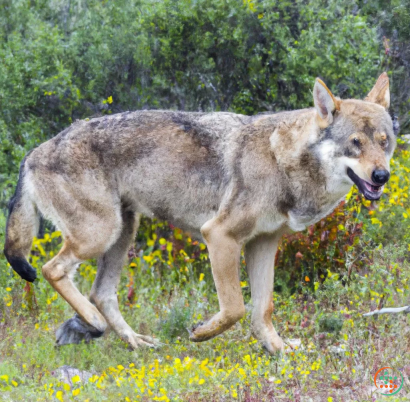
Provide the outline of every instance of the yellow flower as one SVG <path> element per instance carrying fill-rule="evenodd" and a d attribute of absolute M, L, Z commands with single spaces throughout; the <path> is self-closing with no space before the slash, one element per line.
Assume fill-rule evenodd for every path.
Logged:
<path fill-rule="evenodd" d="M 153 400 L 156 401 L 166 401 L 166 402 L 170 401 L 168 397 L 165 395 L 164 395 L 160 397 L 154 397 Z"/>
<path fill-rule="evenodd" d="M 77 375 L 73 377 L 72 378 L 72 382 L 74 383 L 81 382 L 81 378 Z"/>

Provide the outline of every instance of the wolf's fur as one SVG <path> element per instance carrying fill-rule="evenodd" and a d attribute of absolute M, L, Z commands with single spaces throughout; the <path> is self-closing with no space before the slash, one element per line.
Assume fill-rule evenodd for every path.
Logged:
<path fill-rule="evenodd" d="M 70 304 L 79 315 L 63 326 L 57 333 L 59 344 L 78 339 L 101 335 L 108 322 L 119 335 L 133 347 L 153 344 L 153 340 L 134 333 L 120 314 L 116 293 L 123 261 L 136 232 L 140 214 L 165 220 L 206 239 L 221 310 L 208 321 L 192 329 L 190 338 L 194 341 L 206 340 L 223 332 L 243 316 L 245 311 L 238 275 L 241 248 L 246 245 L 245 251 L 253 300 L 252 326 L 254 334 L 271 353 L 284 347 L 271 322 L 274 258 L 281 235 L 288 230 L 301 230 L 330 213 L 345 196 L 353 184 L 346 171 L 350 167 L 359 178 L 370 183 L 374 169 L 388 170 L 395 143 L 391 119 L 387 111 L 389 100 L 387 75 L 383 74 L 365 100 L 341 100 L 334 97 L 322 81 L 317 80 L 314 90 L 315 108 L 249 117 L 231 113 L 192 113 L 165 111 L 135 111 L 78 122 L 32 151 L 22 163 L 19 181 L 7 224 L 6 256 L 15 270 L 26 280 L 34 280 L 33 271 L 26 260 L 36 228 L 38 213 L 51 220 L 62 231 L 64 242 L 62 249 L 42 270 L 46 279 Z M 90 258 L 98 258 L 98 271 L 89 302 L 75 287 L 71 278 L 79 263 Z"/>

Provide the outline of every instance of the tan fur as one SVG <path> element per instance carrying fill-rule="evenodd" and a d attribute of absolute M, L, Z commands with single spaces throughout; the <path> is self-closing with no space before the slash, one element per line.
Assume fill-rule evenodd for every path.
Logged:
<path fill-rule="evenodd" d="M 135 333 L 121 316 L 116 295 L 121 270 L 127 251 L 136 233 L 140 214 L 167 220 L 203 239 L 207 244 L 221 310 L 208 321 L 193 328 L 189 339 L 195 341 L 207 340 L 223 332 L 244 316 L 245 310 L 238 273 L 241 250 L 244 246 L 253 300 L 252 331 L 270 352 L 283 349 L 283 343 L 271 323 L 274 259 L 280 237 L 286 231 L 303 229 L 327 215 L 345 197 L 353 182 L 346 173 L 348 168 L 368 182 L 375 168 L 387 168 L 395 146 L 391 120 L 385 109 L 387 95 L 384 77 L 369 94 L 367 101 L 337 99 L 320 79 L 316 81 L 314 93 L 315 108 L 249 117 L 230 113 L 188 113 L 164 111 L 139 111 L 77 122 L 54 138 L 35 149 L 26 159 L 21 168 L 21 177 L 7 225 L 6 255 L 13 266 L 24 278 L 30 270 L 21 258 L 28 254 L 38 211 L 57 225 L 64 235 L 64 244 L 59 254 L 43 267 L 43 275 L 83 319 L 61 327 L 57 335 L 63 344 L 66 331 L 75 331 L 75 325 L 102 333 L 109 324 L 121 338 L 135 348 L 141 345 L 155 346 L 154 340 Z M 79 263 L 90 258 L 98 258 L 98 272 L 89 301 L 75 288 L 72 277 Z"/>
<path fill-rule="evenodd" d="M 379 77 L 374 87 L 369 93 L 365 99 L 367 101 L 379 104 L 386 109 L 388 109 L 390 105 L 389 79 L 386 72 L 383 72 Z"/>
<path fill-rule="evenodd" d="M 333 103 L 334 103 L 335 107 L 336 110 L 340 110 L 340 99 L 336 98 L 331 92 L 330 90 L 326 85 L 321 79 L 317 78 L 317 82 L 322 86 L 324 87 L 324 88 L 332 99 Z"/>

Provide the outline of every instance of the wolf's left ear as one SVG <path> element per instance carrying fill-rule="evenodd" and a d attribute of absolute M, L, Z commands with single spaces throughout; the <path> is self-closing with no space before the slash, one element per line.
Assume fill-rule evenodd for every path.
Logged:
<path fill-rule="evenodd" d="M 333 112 L 337 109 L 339 109 L 339 100 L 337 100 L 322 80 L 317 77 L 316 79 L 313 91 L 314 104 L 317 112 L 321 119 L 323 119 L 329 126 L 333 121 Z"/>
<path fill-rule="evenodd" d="M 386 109 L 388 109 L 390 105 L 390 97 L 389 80 L 388 76 L 386 72 L 383 72 L 379 77 L 376 83 L 373 88 L 366 97 L 365 101 L 373 102 L 382 106 Z"/>

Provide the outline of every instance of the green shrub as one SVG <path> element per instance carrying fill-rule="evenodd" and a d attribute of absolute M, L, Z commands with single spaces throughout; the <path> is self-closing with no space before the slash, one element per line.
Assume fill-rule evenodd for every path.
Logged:
<path fill-rule="evenodd" d="M 187 338 L 187 330 L 191 324 L 191 315 L 192 313 L 187 301 L 185 298 L 178 298 L 170 305 L 168 314 L 163 319 L 160 324 L 160 328 L 163 335 L 167 340 L 174 341 L 178 337 L 182 337 Z"/>

